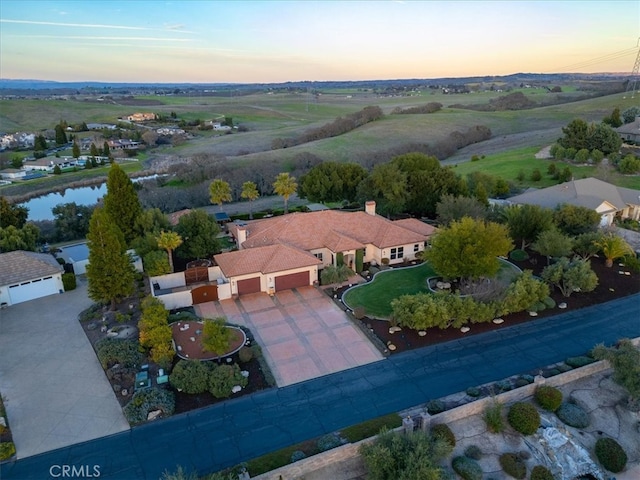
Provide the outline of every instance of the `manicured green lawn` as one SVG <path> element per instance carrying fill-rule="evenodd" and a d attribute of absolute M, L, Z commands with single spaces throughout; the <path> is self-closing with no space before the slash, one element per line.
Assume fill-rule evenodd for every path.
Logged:
<path fill-rule="evenodd" d="M 382 318 L 388 318 L 391 314 L 391 301 L 399 296 L 407 294 L 409 295 L 428 291 L 426 279 L 437 274 L 428 263 L 424 263 L 414 267 L 388 270 L 377 274 L 372 282 L 348 291 L 344 297 L 345 302 L 352 308 L 364 305 L 367 315 Z"/>
<path fill-rule="evenodd" d="M 378 318 L 389 318 L 392 312 L 391 301 L 403 295 L 411 295 L 423 292 L 429 292 L 426 279 L 438 275 L 429 264 L 425 262 L 416 267 L 402 268 L 385 271 L 377 274 L 372 282 L 350 289 L 343 297 L 344 302 L 352 309 L 359 306 L 363 306 L 367 315 Z M 508 261 L 502 261 L 497 276 L 504 284 L 512 283 L 520 273 L 520 270 Z"/>

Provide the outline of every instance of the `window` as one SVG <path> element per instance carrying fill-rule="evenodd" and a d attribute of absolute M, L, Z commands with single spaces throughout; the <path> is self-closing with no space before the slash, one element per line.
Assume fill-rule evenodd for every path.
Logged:
<path fill-rule="evenodd" d="M 419 251 L 419 244 L 415 244 L 414 247 L 413 252 L 414 250 L 414 254 L 415 253 Z"/>
<path fill-rule="evenodd" d="M 316 253 L 313 255 L 321 261 L 323 261 L 323 253 L 321 252 L 320 253 Z"/>
<path fill-rule="evenodd" d="M 404 258 L 403 257 L 403 252 L 404 248 L 402 247 L 399 247 L 395 248 L 391 248 L 391 252 L 390 257 L 391 260 Z"/>

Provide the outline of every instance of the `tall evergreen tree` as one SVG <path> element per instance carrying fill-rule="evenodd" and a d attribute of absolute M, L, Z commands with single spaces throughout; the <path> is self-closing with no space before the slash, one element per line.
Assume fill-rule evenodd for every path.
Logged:
<path fill-rule="evenodd" d="M 110 302 L 112 311 L 114 310 L 118 299 L 131 295 L 134 291 L 134 271 L 129 257 L 126 252 L 126 244 L 122 233 L 105 208 L 99 207 L 94 212 L 91 218 L 89 230 L 87 235 L 89 251 L 89 263 L 86 268 L 89 297 L 98 302 Z"/>
<path fill-rule="evenodd" d="M 55 141 L 57 145 L 64 145 L 68 142 L 64 126 L 61 124 L 59 124 L 55 126 Z"/>
<path fill-rule="evenodd" d="M 104 208 L 119 228 L 123 234 L 127 243 L 131 242 L 135 236 L 135 226 L 136 220 L 141 213 L 142 209 L 132 181 L 128 177 L 126 173 L 121 169 L 117 163 L 113 163 L 110 169 L 107 181 L 107 193 L 104 198 Z"/>
<path fill-rule="evenodd" d="M 77 142 L 74 142 L 73 145 L 72 150 L 72 154 L 73 158 L 77 159 L 79 158 L 81 153 L 80 148 L 80 147 Z"/>

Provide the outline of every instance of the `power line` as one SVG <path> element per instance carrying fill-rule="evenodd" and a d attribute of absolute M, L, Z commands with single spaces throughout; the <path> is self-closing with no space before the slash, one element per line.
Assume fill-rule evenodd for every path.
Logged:
<path fill-rule="evenodd" d="M 628 49 L 622 50 L 598 57 L 597 57 L 579 62 L 555 69 L 554 72 L 560 72 L 573 70 L 582 68 L 607 62 L 616 59 L 632 55 L 637 52 L 637 48 L 633 47 Z"/>

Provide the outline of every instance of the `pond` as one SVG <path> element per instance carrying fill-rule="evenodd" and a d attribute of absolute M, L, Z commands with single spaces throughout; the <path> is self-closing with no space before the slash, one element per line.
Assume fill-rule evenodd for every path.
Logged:
<path fill-rule="evenodd" d="M 55 192 L 34 198 L 19 205 L 29 208 L 28 220 L 32 221 L 47 220 L 54 220 L 52 209 L 59 204 L 72 203 L 84 206 L 94 205 L 107 193 L 106 188 L 106 183 L 87 187 L 70 188 L 61 192 Z M 158 175 L 152 175 L 131 179 L 134 182 L 155 178 Z"/>

